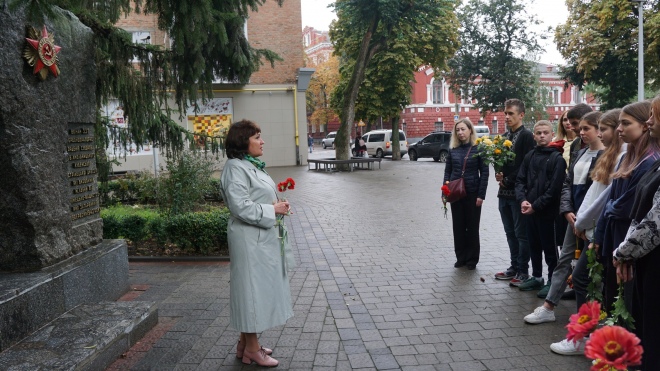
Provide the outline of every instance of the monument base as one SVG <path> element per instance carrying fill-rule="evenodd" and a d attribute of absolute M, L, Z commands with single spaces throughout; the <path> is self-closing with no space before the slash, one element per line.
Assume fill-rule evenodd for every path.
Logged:
<path fill-rule="evenodd" d="M 81 304 L 96 303 L 103 301 L 114 301 L 129 290 L 128 271 L 127 246 L 124 240 L 105 240 L 99 244 L 83 251 L 66 260 L 36 272 L 26 273 L 0 273 L 0 346 L 0 352 L 4 350 L 69 310 Z"/>

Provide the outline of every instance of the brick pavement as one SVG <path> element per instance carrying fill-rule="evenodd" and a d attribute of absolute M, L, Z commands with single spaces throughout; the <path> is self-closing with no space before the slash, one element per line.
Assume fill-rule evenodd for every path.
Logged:
<path fill-rule="evenodd" d="M 574 311 L 574 301 L 568 301 L 556 309 L 557 322 L 533 326 L 525 324 L 522 318 L 543 302 L 531 292 L 522 292 L 492 278 L 494 273 L 508 266 L 508 249 L 497 210 L 496 185 L 492 180 L 484 206 L 481 225 L 482 258 L 475 271 L 453 268 L 454 258 L 450 220 L 443 219 L 439 191 L 445 165 L 429 161 L 409 162 L 407 157 L 401 162 L 384 161 L 381 170 L 346 173 L 309 172 L 305 166 L 267 169 L 276 182 L 292 176 L 296 181 L 296 190 L 286 192 L 294 211 L 288 223 L 298 265 L 290 279 L 295 316 L 284 326 L 268 330 L 260 335 L 261 344 L 273 348 L 281 369 L 312 370 L 586 370 L 591 363 L 585 358 L 560 356 L 550 352 L 549 343 L 563 339 L 568 316 Z M 167 332 L 145 339 L 136 351 L 114 364 L 110 369 L 159 370 L 226 370 L 253 369 L 257 366 L 244 366 L 234 357 L 238 333 L 229 327 L 229 263 L 131 263 L 130 282 L 144 290 L 136 299 L 158 301 L 160 317 L 169 325 Z M 334 153 L 316 149 L 314 157 L 330 157 Z"/>

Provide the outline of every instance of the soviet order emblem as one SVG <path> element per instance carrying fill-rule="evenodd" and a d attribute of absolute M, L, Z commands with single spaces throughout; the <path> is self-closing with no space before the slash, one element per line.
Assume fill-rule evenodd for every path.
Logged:
<path fill-rule="evenodd" d="M 26 39 L 27 43 L 24 49 L 23 56 L 27 61 L 30 66 L 34 67 L 33 74 L 38 74 L 42 81 L 46 79 L 49 71 L 56 77 L 61 73 L 57 65 L 59 52 L 62 47 L 54 45 L 54 35 L 49 35 L 45 25 L 42 30 L 40 38 L 38 32 L 34 27 L 28 26 L 26 30 L 28 36 Z"/>

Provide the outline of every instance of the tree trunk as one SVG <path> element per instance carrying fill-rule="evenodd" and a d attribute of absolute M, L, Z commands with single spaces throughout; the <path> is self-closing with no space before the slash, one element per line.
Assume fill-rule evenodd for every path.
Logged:
<path fill-rule="evenodd" d="M 371 41 L 379 22 L 379 18 L 375 17 L 372 21 L 362 40 L 358 56 L 350 79 L 345 94 L 342 110 L 340 127 L 335 138 L 336 150 L 336 159 L 343 160 L 349 159 L 351 154 L 350 149 L 349 136 L 351 128 L 354 123 L 355 115 L 355 105 L 360 85 L 364 79 L 365 75 L 366 67 L 376 51 L 376 47 L 371 45 Z"/>
<path fill-rule="evenodd" d="M 392 143 L 392 160 L 394 161 L 401 160 L 400 146 L 399 133 L 399 117 L 394 117 L 390 120 L 392 120 L 392 135 L 391 139 Z"/>

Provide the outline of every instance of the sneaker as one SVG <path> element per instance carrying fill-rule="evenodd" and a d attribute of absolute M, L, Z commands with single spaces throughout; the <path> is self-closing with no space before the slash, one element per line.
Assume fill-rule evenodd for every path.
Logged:
<path fill-rule="evenodd" d="M 584 353 L 585 339 L 575 342 L 564 339 L 562 341 L 551 344 L 550 349 L 554 352 L 558 354 L 565 355 L 583 355 Z"/>
<path fill-rule="evenodd" d="M 521 285 L 523 282 L 529 278 L 529 275 L 525 274 L 518 273 L 510 282 L 509 285 L 513 287 L 517 287 Z"/>
<path fill-rule="evenodd" d="M 516 273 L 515 269 L 511 266 L 506 271 L 497 273 L 495 275 L 495 279 L 502 280 L 509 280 L 513 279 L 516 275 Z"/>
<path fill-rule="evenodd" d="M 537 297 L 544 299 L 546 298 L 549 292 L 551 284 L 551 283 L 550 279 L 541 289 L 537 294 Z"/>
<path fill-rule="evenodd" d="M 544 285 L 544 281 L 543 278 L 530 277 L 518 286 L 519 290 L 524 291 L 540 290 Z"/>
<path fill-rule="evenodd" d="M 524 317 L 524 322 L 531 324 L 538 324 L 548 322 L 554 322 L 555 318 L 554 311 L 548 309 L 543 306 L 538 306 L 534 311 L 534 312 Z"/>

